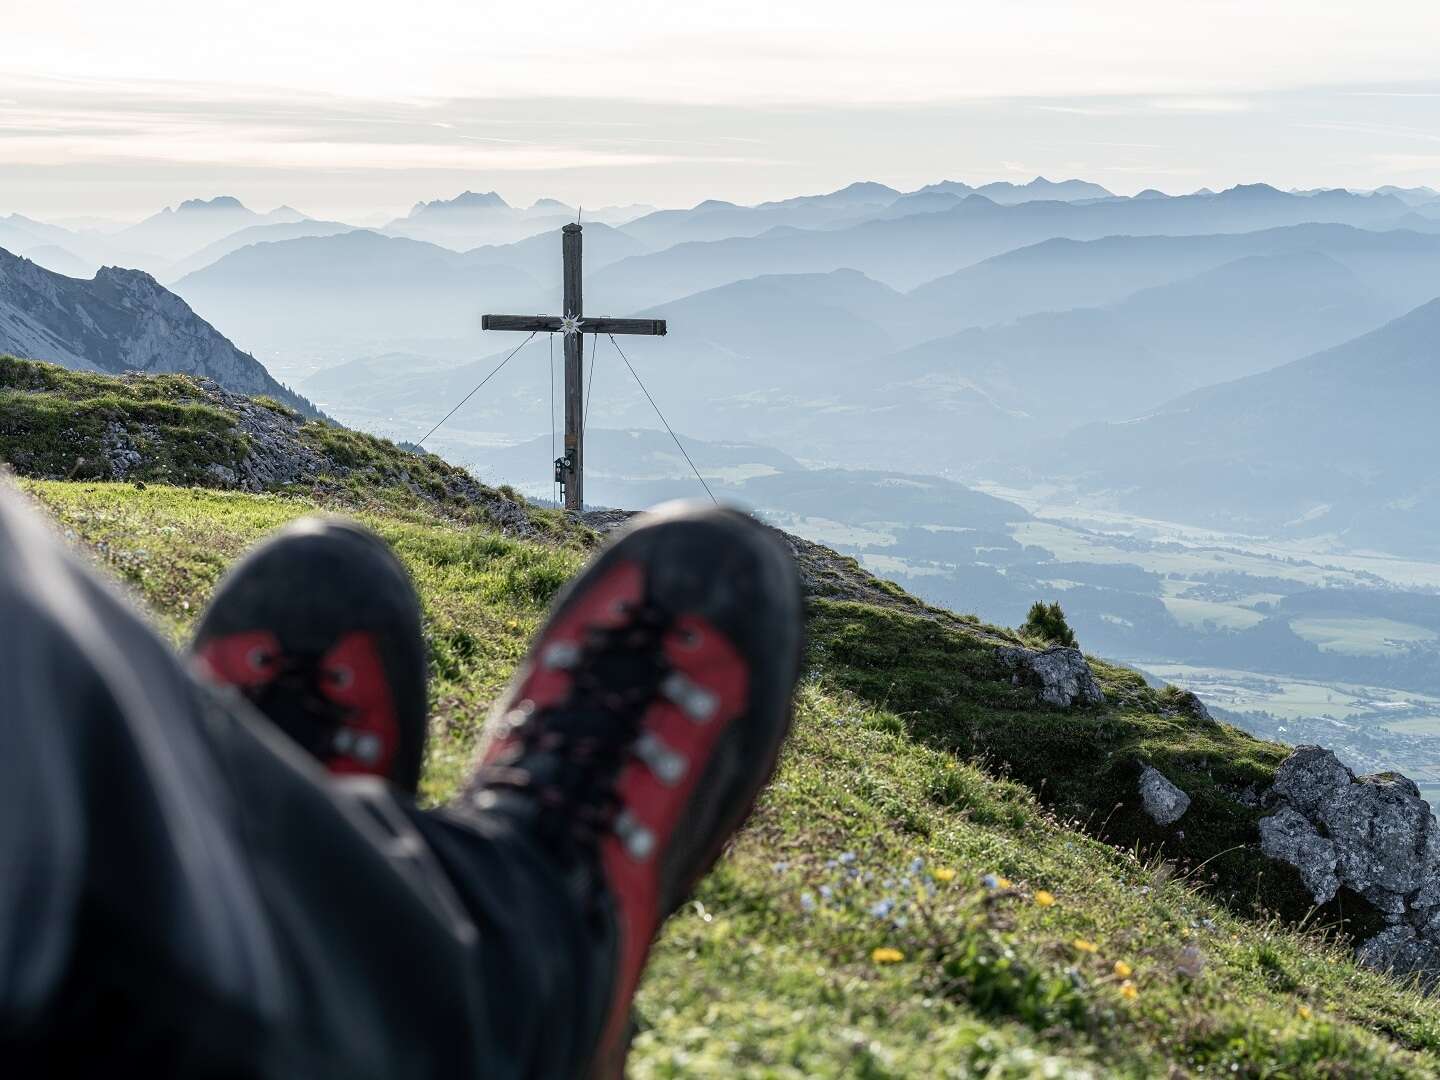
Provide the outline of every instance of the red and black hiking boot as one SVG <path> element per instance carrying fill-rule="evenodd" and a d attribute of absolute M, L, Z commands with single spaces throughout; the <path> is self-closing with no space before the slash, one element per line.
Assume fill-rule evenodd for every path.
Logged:
<path fill-rule="evenodd" d="M 656 931 L 710 867 L 749 812 L 772 771 L 789 725 L 803 635 L 801 593 L 792 558 L 775 535 L 740 512 L 672 505 L 638 519 L 561 597 L 492 718 L 469 795 L 476 805 L 522 819 L 589 882 L 613 944 L 613 973 L 590 1075 L 619 1076 L 623 1068 L 630 1005 Z"/>
<path fill-rule="evenodd" d="M 237 688 L 258 710 L 334 773 L 380 775 L 411 794 L 417 789 L 426 740 L 426 657 L 417 596 L 405 570 L 383 540 L 356 524 L 334 519 L 308 518 L 294 523 L 253 550 L 225 576 L 200 621 L 192 647 L 198 667 L 210 680 Z"/>

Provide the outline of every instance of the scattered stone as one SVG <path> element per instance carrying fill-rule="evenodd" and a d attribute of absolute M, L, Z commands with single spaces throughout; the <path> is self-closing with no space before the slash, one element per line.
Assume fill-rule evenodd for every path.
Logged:
<path fill-rule="evenodd" d="M 1020 647 L 1008 647 L 997 650 L 1000 658 L 1014 669 L 1012 680 L 1016 685 L 1030 685 L 1036 690 L 1039 701 L 1062 709 L 1077 705 L 1095 705 L 1104 703 L 1104 695 L 1081 651 L 1075 648 L 1057 647 L 1036 651 Z"/>
<path fill-rule="evenodd" d="M 1155 768 L 1147 765 L 1142 771 L 1139 781 L 1139 791 L 1145 811 L 1157 825 L 1168 826 L 1179 820 L 1190 806 L 1190 797 Z"/>

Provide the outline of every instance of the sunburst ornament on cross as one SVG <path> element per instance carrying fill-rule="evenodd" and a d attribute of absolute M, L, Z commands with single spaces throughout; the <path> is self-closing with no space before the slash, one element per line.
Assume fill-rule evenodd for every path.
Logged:
<path fill-rule="evenodd" d="M 583 321 L 579 316 L 562 316 L 559 331 L 568 336 L 581 333 L 581 324 Z"/>

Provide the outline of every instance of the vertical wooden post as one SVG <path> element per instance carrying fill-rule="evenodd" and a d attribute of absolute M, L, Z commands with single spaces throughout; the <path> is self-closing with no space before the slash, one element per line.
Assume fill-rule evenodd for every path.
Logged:
<path fill-rule="evenodd" d="M 564 443 L 568 464 L 565 488 L 565 508 L 576 511 L 583 509 L 583 334 L 578 331 L 564 334 L 565 380 L 565 430 Z M 562 237 L 563 263 L 563 316 L 577 319 L 582 316 L 582 227 L 577 223 L 564 225 Z"/>

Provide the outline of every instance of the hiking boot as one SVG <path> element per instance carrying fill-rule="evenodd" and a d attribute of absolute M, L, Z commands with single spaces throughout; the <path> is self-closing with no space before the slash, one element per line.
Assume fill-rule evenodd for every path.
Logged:
<path fill-rule="evenodd" d="M 538 834 L 580 878 L 600 913 L 614 960 L 591 1075 L 619 1075 L 624 1059 L 628 1011 L 653 939 L 664 918 L 680 904 L 751 810 L 774 766 L 789 724 L 802 647 L 801 593 L 792 558 L 775 535 L 739 512 L 673 505 L 641 518 L 563 593 L 493 715 L 467 796 L 479 807 L 510 816 Z"/>
<path fill-rule="evenodd" d="M 199 624 L 191 650 L 203 675 L 242 693 L 271 721 L 334 773 L 380 775 L 413 795 L 418 785 L 426 736 L 426 658 L 418 599 L 405 569 L 381 538 L 355 524 L 334 519 L 308 518 L 297 521 L 253 550 L 224 577 Z"/>

